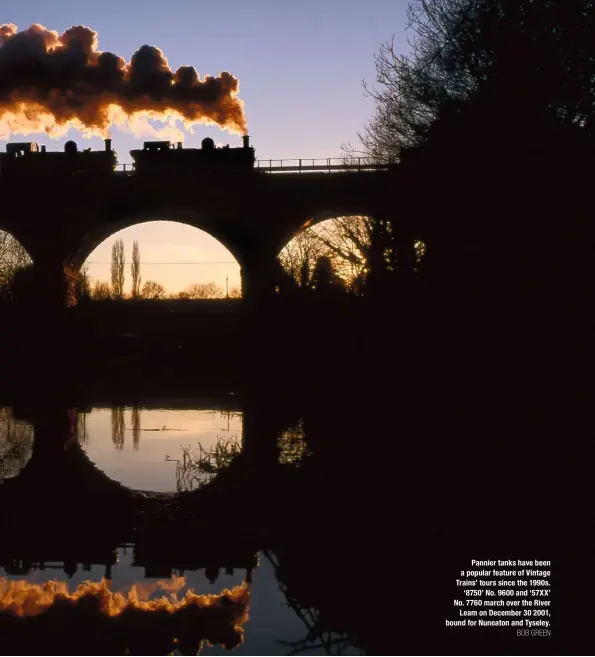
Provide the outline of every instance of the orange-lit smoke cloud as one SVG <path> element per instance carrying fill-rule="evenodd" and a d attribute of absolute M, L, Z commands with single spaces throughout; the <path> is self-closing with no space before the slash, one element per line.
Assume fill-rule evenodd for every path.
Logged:
<path fill-rule="evenodd" d="M 57 649 L 75 649 L 76 654 L 128 654 L 169 654 L 177 647 L 187 646 L 183 654 L 196 654 L 203 641 L 230 649 L 244 642 L 243 625 L 247 621 L 250 596 L 249 585 L 244 583 L 218 595 L 199 595 L 190 589 L 181 597 L 174 593 L 185 586 L 185 580 L 160 581 L 155 585 L 135 585 L 126 595 L 111 591 L 107 582 L 85 582 L 69 593 L 67 583 L 54 581 L 36 585 L 24 580 L 10 580 L 0 577 L 0 632 L 3 638 L 3 645 L 12 654 L 39 654 L 54 642 Z M 151 600 L 146 598 L 158 589 L 168 591 L 168 595 Z M 87 653 L 89 636 L 93 636 L 93 653 Z M 166 652 L 146 652 L 157 648 Z M 14 653 L 15 645 L 23 652 Z"/>
<path fill-rule="evenodd" d="M 98 50 L 98 34 L 86 26 L 73 26 L 61 35 L 38 24 L 19 32 L 15 24 L 0 25 L 0 138 L 15 133 L 45 132 L 54 138 L 60 136 L 73 126 L 87 135 L 107 136 L 110 125 L 119 125 L 135 134 L 181 137 L 175 121 L 182 120 L 187 130 L 196 124 L 215 124 L 231 133 L 245 134 L 247 130 L 243 101 L 238 98 L 239 80 L 227 71 L 216 77 L 206 75 L 202 80 L 193 66 L 182 66 L 173 72 L 163 52 L 158 47 L 143 45 L 136 51 L 129 62 L 112 53 Z M 150 118 L 166 123 L 165 128 L 155 129 L 148 122 Z"/>

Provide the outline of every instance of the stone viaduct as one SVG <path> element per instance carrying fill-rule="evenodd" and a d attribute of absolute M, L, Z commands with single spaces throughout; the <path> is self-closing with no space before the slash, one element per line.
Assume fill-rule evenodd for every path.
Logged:
<path fill-rule="evenodd" d="M 138 223 L 154 220 L 178 221 L 206 231 L 229 249 L 241 267 L 244 297 L 253 299 L 272 294 L 280 273 L 277 257 L 280 251 L 302 226 L 329 218 L 351 214 L 369 215 L 379 218 L 390 218 L 395 211 L 397 174 L 393 170 L 363 171 L 345 171 L 330 173 L 266 173 L 254 169 L 243 172 L 197 173 L 134 173 L 127 175 L 116 172 L 36 176 L 0 177 L 0 191 L 3 201 L 0 211 L 0 229 L 10 232 L 26 248 L 34 263 L 35 296 L 49 304 L 62 304 L 82 264 L 97 246 L 115 232 Z"/>

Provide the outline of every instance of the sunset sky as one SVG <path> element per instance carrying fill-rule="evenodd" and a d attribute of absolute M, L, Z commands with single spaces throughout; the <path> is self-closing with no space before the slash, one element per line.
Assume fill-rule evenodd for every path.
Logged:
<path fill-rule="evenodd" d="M 375 80 L 374 54 L 382 43 L 394 35 L 398 51 L 406 52 L 405 15 L 407 0 L 303 0 L 296 4 L 280 0 L 228 0 L 224 3 L 195 0 L 103 0 L 99 2 L 28 0 L 3 0 L 0 23 L 15 23 L 21 30 L 36 22 L 61 33 L 71 25 L 84 24 L 99 32 L 99 50 L 109 50 L 128 60 L 143 43 L 161 47 L 172 69 L 192 64 L 201 76 L 227 70 L 240 79 L 240 98 L 244 101 L 249 130 L 258 159 L 341 157 L 341 143 L 357 141 L 357 133 L 373 113 L 373 102 L 363 94 L 361 80 Z M 143 262 L 218 262 L 234 259 L 211 238 L 196 230 L 182 227 L 172 230 L 171 224 L 147 224 L 128 229 L 117 236 L 125 240 L 128 261 L 134 239 L 139 242 Z M 230 286 L 239 283 L 239 268 L 225 265 L 163 265 L 146 266 L 143 279 L 154 278 L 174 292 L 193 282 L 215 281 L 223 287 L 228 272 Z M 228 134 L 215 127 L 199 126 L 183 140 L 188 147 L 196 147 L 205 136 L 233 146 L 241 145 L 241 137 Z M 130 162 L 129 150 L 141 146 L 143 140 L 115 127 L 112 132 L 113 144 L 121 162 Z M 25 138 L 47 144 L 48 150 L 61 150 L 67 138 L 83 143 L 80 133 L 73 130 L 62 139 L 51 140 L 44 133 Z M 113 236 L 89 257 L 94 262 L 109 262 Z M 108 266 L 91 264 L 91 276 L 107 279 Z M 97 137 L 82 144 L 100 150 L 104 143 Z M 16 134 L 11 139 L 23 141 Z"/>

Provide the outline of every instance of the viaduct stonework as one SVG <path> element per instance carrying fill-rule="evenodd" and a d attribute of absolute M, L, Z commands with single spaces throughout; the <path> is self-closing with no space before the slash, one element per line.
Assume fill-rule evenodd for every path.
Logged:
<path fill-rule="evenodd" d="M 85 260 L 100 243 L 121 229 L 150 220 L 170 220 L 187 224 L 207 232 L 229 249 L 241 267 L 244 296 L 249 299 L 272 294 L 280 274 L 277 255 L 299 229 L 308 223 L 349 214 L 371 215 L 380 218 L 393 218 L 396 194 L 396 174 L 391 169 L 302 173 L 266 172 L 252 167 L 209 170 L 204 167 L 171 167 L 155 165 L 145 170 L 138 168 L 127 175 L 109 168 L 87 170 L 83 167 L 63 167 L 56 159 L 56 166 L 31 168 L 12 173 L 5 168 L 0 174 L 0 229 L 8 231 L 25 247 L 32 258 L 37 297 L 61 304 L 69 297 L 68 290 Z M 45 156 L 43 151 L 25 156 L 31 160 Z M 80 157 L 88 153 L 77 153 L 70 158 Z"/>

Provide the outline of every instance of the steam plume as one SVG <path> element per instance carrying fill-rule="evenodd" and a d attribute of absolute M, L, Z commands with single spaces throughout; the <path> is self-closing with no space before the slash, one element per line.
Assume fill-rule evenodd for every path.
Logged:
<path fill-rule="evenodd" d="M 0 137 L 13 133 L 45 132 L 54 137 L 64 134 L 71 126 L 88 135 L 107 136 L 109 127 L 114 124 L 122 125 L 134 133 L 151 134 L 151 127 L 146 120 L 156 119 L 169 124 L 158 131 L 173 136 L 176 120 L 182 120 L 188 130 L 197 123 L 214 124 L 232 133 L 244 134 L 247 129 L 243 102 L 238 98 L 239 80 L 227 71 L 216 77 L 206 75 L 202 80 L 193 66 L 182 66 L 173 72 L 163 52 L 158 47 L 143 45 L 136 51 L 129 62 L 112 53 L 98 50 L 98 34 L 87 26 L 73 26 L 60 35 L 37 23 L 20 32 L 15 24 L 0 25 Z"/>
<path fill-rule="evenodd" d="M 174 592 L 186 584 L 182 577 L 170 582 L 161 581 L 152 586 L 133 586 L 127 595 L 110 591 L 107 581 L 82 583 L 72 593 L 65 582 L 32 583 L 22 580 L 7 580 L 0 577 L 0 629 L 3 639 L 3 646 L 12 654 L 50 654 L 48 648 L 58 648 L 61 654 L 170 654 L 175 649 L 185 648 L 181 654 L 196 654 L 203 641 L 230 649 L 243 642 L 243 624 L 247 621 L 250 592 L 246 583 L 216 595 L 198 595 L 189 589 L 180 599 Z M 170 594 L 153 600 L 144 599 L 157 589 L 167 590 Z"/>

